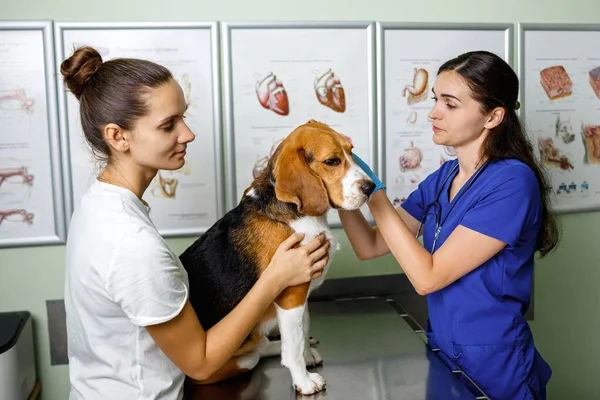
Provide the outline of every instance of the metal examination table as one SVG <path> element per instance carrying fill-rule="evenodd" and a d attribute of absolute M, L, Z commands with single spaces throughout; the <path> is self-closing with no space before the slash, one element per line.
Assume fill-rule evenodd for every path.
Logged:
<path fill-rule="evenodd" d="M 311 335 L 320 342 L 317 348 L 323 357 L 325 364 L 311 370 L 320 373 L 327 382 L 326 391 L 310 396 L 302 396 L 295 393 L 288 370 L 280 365 L 279 356 L 262 359 L 254 371 L 218 384 L 203 386 L 186 385 L 186 400 L 280 400 L 295 399 L 318 400 L 417 400 L 488 399 L 484 395 L 474 396 L 460 381 L 456 375 L 461 371 L 450 371 L 420 336 L 418 327 L 395 301 L 389 298 L 374 297 L 370 298 L 309 302 L 311 315 Z"/>

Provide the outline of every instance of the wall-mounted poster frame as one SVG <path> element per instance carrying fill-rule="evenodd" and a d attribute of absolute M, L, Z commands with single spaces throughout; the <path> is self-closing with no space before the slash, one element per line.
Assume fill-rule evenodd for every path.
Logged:
<path fill-rule="evenodd" d="M 224 66 L 225 115 L 227 138 L 228 197 L 230 209 L 237 205 L 244 191 L 265 167 L 267 161 L 279 142 L 296 128 L 312 119 L 325 123 L 352 140 L 355 151 L 376 171 L 375 22 L 223 22 L 222 27 Z M 336 210 L 329 210 L 327 218 L 333 228 L 342 226 Z M 365 204 L 361 209 L 368 220 L 373 220 Z"/>
<path fill-rule="evenodd" d="M 118 57 L 142 58 L 157 62 L 170 70 L 183 89 L 188 106 L 185 122 L 195 134 L 195 140 L 187 145 L 186 165 L 177 171 L 160 171 L 144 195 L 145 199 L 151 206 L 151 216 L 160 233 L 165 237 L 202 235 L 224 212 L 225 204 L 224 172 L 222 156 L 220 71 L 219 52 L 219 31 L 217 22 L 117 22 L 79 23 L 57 22 L 55 30 L 57 40 L 56 53 L 58 71 L 61 62 L 72 54 L 74 45 L 91 45 L 97 48 L 103 57 L 103 61 Z M 75 97 L 67 91 L 61 79 L 57 79 L 58 83 L 62 143 L 65 156 L 63 160 L 65 174 L 67 206 L 67 220 L 69 220 L 78 200 L 94 177 L 95 162 L 84 140 L 79 118 L 79 104 Z"/>
<path fill-rule="evenodd" d="M 519 72 L 521 83 L 521 113 L 531 137 L 538 158 L 547 169 L 552 188 L 554 208 L 558 213 L 590 211 L 600 209 L 600 55 L 593 43 L 600 41 L 600 24 L 566 24 L 518 23 L 518 36 Z"/>
<path fill-rule="evenodd" d="M 64 205 L 63 201 L 59 129 L 56 99 L 53 27 L 52 21 L 0 21 L 0 125 L 3 131 L 0 140 L 0 248 L 60 244 L 65 242 Z"/>
<path fill-rule="evenodd" d="M 439 66 L 444 62 L 465 52 L 473 50 L 487 50 L 499 55 L 513 68 L 513 43 L 514 25 L 507 23 L 476 24 L 472 23 L 411 23 L 379 22 L 377 31 L 378 65 L 377 81 L 378 95 L 379 170 L 381 180 L 387 185 L 387 194 L 395 207 L 399 206 L 427 175 L 431 174 L 444 162 L 456 156 L 452 148 L 435 144 L 432 140 L 432 129 L 427 117 L 434 103 L 432 89 Z"/>

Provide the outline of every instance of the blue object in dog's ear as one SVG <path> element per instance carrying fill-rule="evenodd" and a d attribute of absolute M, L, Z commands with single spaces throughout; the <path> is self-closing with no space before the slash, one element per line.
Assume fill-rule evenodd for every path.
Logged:
<path fill-rule="evenodd" d="M 353 152 L 352 151 L 352 156 L 354 160 L 369 177 L 375 184 L 375 188 L 372 193 L 372 194 L 376 192 L 377 190 L 381 189 L 386 190 L 387 188 L 386 187 L 380 180 L 367 164 L 357 155 Z"/>

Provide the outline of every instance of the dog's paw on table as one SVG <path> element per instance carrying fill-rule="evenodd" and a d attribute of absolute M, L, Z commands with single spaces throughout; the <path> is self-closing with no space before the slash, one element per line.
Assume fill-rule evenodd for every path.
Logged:
<path fill-rule="evenodd" d="M 293 384 L 297 392 L 303 395 L 311 395 L 321 391 L 325 388 L 326 383 L 324 379 L 317 373 L 309 373 L 303 377 L 301 382 Z"/>

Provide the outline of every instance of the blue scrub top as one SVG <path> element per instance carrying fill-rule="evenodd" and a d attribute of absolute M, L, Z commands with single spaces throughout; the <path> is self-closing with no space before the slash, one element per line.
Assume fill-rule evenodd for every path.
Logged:
<path fill-rule="evenodd" d="M 436 244 L 436 251 L 459 224 L 504 242 L 508 245 L 484 264 L 446 287 L 427 296 L 429 315 L 427 333 L 431 347 L 439 347 L 445 362 L 457 365 L 492 399 L 545 399 L 545 386 L 551 375 L 551 369 L 535 349 L 531 332 L 524 315 L 529 307 L 534 259 L 542 215 L 542 205 L 538 183 L 535 174 L 528 166 L 516 160 L 508 159 L 490 163 L 469 187 L 465 184 L 450 203 L 449 198 L 451 183 L 458 170 L 451 171 L 457 164 L 457 160 L 448 161 L 426 178 L 402 204 L 403 208 L 415 218 L 421 220 L 427 205 L 435 201 L 441 185 L 447 179 L 437 201 L 440 207 L 430 208 L 424 221 L 423 242 L 426 249 L 431 252 L 436 226 L 434 211 L 438 213 L 441 227 Z"/>

